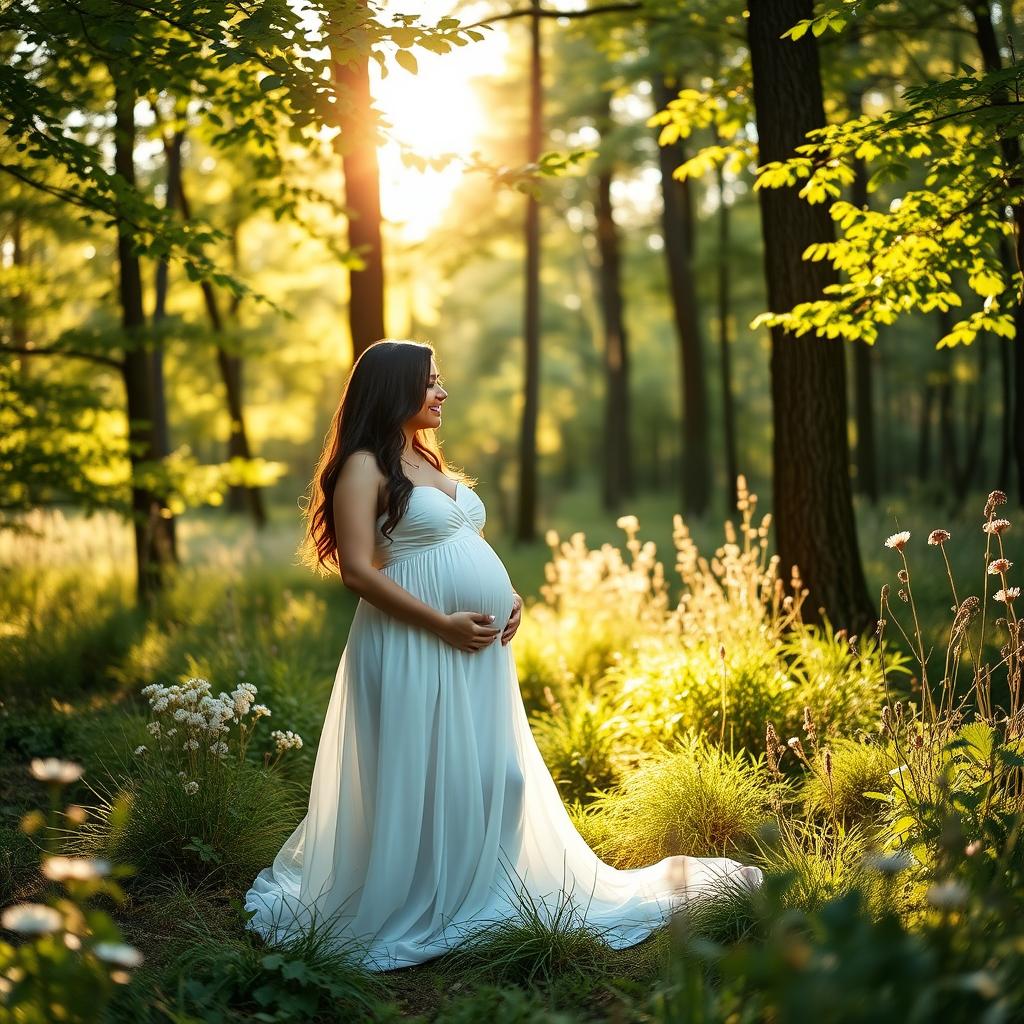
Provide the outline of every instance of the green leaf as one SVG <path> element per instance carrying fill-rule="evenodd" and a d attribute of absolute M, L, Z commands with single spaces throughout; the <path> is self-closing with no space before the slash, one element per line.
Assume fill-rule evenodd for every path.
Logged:
<path fill-rule="evenodd" d="M 281 87 L 284 83 L 283 79 L 279 76 L 275 75 L 268 75 L 259 80 L 259 87 L 264 92 L 268 92 L 274 89 Z"/>

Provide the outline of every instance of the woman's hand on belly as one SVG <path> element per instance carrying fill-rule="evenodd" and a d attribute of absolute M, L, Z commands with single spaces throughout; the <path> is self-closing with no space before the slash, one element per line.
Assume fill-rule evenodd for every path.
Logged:
<path fill-rule="evenodd" d="M 480 612 L 467 612 L 462 611 L 450 613 L 446 616 L 444 629 L 438 632 L 441 639 L 460 650 L 472 653 L 491 645 L 501 632 L 501 626 L 491 625 L 495 616 Z"/>

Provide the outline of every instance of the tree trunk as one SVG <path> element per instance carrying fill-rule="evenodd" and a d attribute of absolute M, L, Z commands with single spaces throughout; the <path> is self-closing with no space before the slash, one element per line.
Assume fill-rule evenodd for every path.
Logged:
<path fill-rule="evenodd" d="M 874 401 L 873 392 L 873 347 L 861 341 L 854 341 L 853 348 L 855 420 L 856 426 L 856 450 L 857 488 L 874 506 L 879 502 L 878 471 L 876 451 Z M 858 157 L 854 163 L 854 179 L 851 190 L 851 202 L 860 209 L 867 209 L 869 204 L 867 184 L 868 176 L 865 160 Z M 860 116 L 863 110 L 863 98 L 859 89 L 851 89 L 848 95 L 848 105 L 852 116 Z"/>
<path fill-rule="evenodd" d="M 731 234 L 730 209 L 724 198 L 724 176 L 720 164 L 717 170 L 717 184 L 719 193 L 717 275 L 717 309 L 723 425 L 726 465 L 726 515 L 730 515 L 737 501 L 738 453 L 735 407 L 732 385 L 730 324 L 731 290 L 730 258 Z"/>
<path fill-rule="evenodd" d="M 932 432 L 933 409 L 936 396 L 936 386 L 930 372 L 926 380 L 921 400 L 920 412 L 917 469 L 918 480 L 922 483 L 928 482 L 931 472 Z"/>
<path fill-rule="evenodd" d="M 1018 502 L 1024 506 L 1024 303 L 1020 302 L 1024 278 L 1024 204 L 1018 201 L 1012 204 L 1015 240 L 1015 250 L 1012 258 L 1008 247 L 1001 239 L 1000 248 L 1008 279 L 1014 283 L 1017 300 L 1014 304 L 1015 342 L 1013 349 L 1012 386 L 1005 388 L 1004 416 L 1012 423 L 1009 432 L 1013 458 L 1016 464 Z M 973 0 L 969 5 L 976 27 L 976 37 L 986 72 L 1002 71 L 1003 65 L 988 0 Z M 1001 138 L 1001 151 L 1007 168 L 1017 168 L 1021 158 L 1021 149 L 1018 136 L 1011 135 Z M 997 90 L 992 97 L 993 101 L 1008 101 L 1009 97 L 1005 90 Z M 1009 491 L 1009 475 L 995 482 L 997 486 Z"/>
<path fill-rule="evenodd" d="M 163 341 L 157 332 L 153 341 L 152 366 L 155 415 L 154 432 L 155 454 L 160 458 L 166 458 L 171 452 L 171 438 L 166 398 L 165 375 L 165 350 Z M 178 209 L 182 154 L 184 133 L 176 130 L 172 135 L 166 136 L 163 141 L 166 165 L 166 210 L 171 211 Z M 155 277 L 153 323 L 157 327 L 166 317 L 166 305 L 169 288 L 169 260 L 165 256 L 158 263 Z M 172 519 L 169 523 L 169 535 L 175 562 L 177 557 L 176 521 Z"/>
<path fill-rule="evenodd" d="M 524 232 L 525 236 L 524 357 L 524 401 L 521 424 L 519 461 L 520 475 L 515 537 L 518 542 L 532 542 L 536 535 L 537 477 L 537 423 L 539 410 L 540 336 L 540 263 L 539 200 L 532 194 L 528 194 Z M 526 160 L 532 164 L 539 159 L 542 140 L 542 75 L 539 0 L 531 0 L 531 15 L 530 19 L 531 47 L 529 90 L 529 115 Z"/>
<path fill-rule="evenodd" d="M 708 401 L 704 352 L 694 271 L 694 243 L 696 223 L 690 182 L 676 180 L 673 176 L 674 169 L 687 158 L 682 144 L 658 147 L 663 202 L 662 219 L 669 291 L 673 309 L 679 353 L 683 471 L 680 479 L 682 511 L 688 515 L 701 515 L 706 512 L 710 498 L 711 481 L 710 447 L 708 436 Z M 665 108 L 678 93 L 659 75 L 654 77 L 652 84 L 658 109 Z"/>
<path fill-rule="evenodd" d="M 218 340 L 216 344 L 217 363 L 225 389 L 226 400 L 230 421 L 228 448 L 229 457 L 237 457 L 248 460 L 252 457 L 245 422 L 242 381 L 242 357 L 227 352 L 220 341 L 224 334 L 224 325 L 216 293 L 212 284 L 205 280 L 200 283 L 207 315 L 214 335 Z M 262 491 L 260 487 L 246 487 L 245 490 L 255 525 L 259 530 L 267 523 Z M 191 207 L 182 175 L 178 174 L 178 199 L 182 217 L 186 221 L 191 219 Z"/>
<path fill-rule="evenodd" d="M 624 500 L 634 495 L 634 474 L 632 462 L 632 445 L 628 339 L 626 331 L 621 286 L 621 261 L 619 236 L 615 222 L 611 196 L 613 173 L 609 155 L 605 154 L 605 163 L 597 176 L 595 206 L 596 235 L 599 260 L 599 282 L 604 338 L 605 411 L 604 424 L 604 458 L 602 462 L 602 497 L 605 510 L 619 512 Z M 607 117 L 601 126 L 607 133 Z"/>
<path fill-rule="evenodd" d="M 812 334 L 797 338 L 776 327 L 771 333 L 771 373 L 773 408 L 773 488 L 778 549 L 784 576 L 795 562 L 809 591 L 806 617 L 814 622 L 823 612 L 833 624 L 859 633 L 875 621 L 861 562 L 852 502 L 843 343 Z M 750 0 L 748 28 L 760 163 L 788 159 L 810 130 L 825 125 L 818 55 L 813 35 L 807 34 L 798 43 L 779 37 L 799 20 L 812 16 L 813 0 Z M 825 205 L 811 205 L 799 198 L 796 187 L 759 189 L 769 309 L 781 311 L 821 296 L 824 285 L 837 281 L 835 270 L 826 262 L 805 262 L 801 256 L 808 245 L 834 238 L 833 225 Z"/>
<path fill-rule="evenodd" d="M 140 603 L 147 603 L 162 589 L 164 581 L 163 567 L 174 559 L 169 527 L 170 515 L 157 494 L 139 482 L 142 465 L 156 460 L 157 443 L 155 435 L 156 407 L 151 355 L 145 345 L 145 321 L 140 264 L 132 249 L 131 228 L 122 220 L 118 225 L 117 251 L 119 272 L 119 292 L 125 341 L 125 352 L 122 368 L 129 424 L 130 459 L 132 470 L 132 503 L 137 569 L 137 595 Z M 136 100 L 134 85 L 122 68 L 111 67 L 115 96 L 114 169 L 129 187 L 135 188 L 134 148 L 136 136 L 134 109 Z"/>
<path fill-rule="evenodd" d="M 340 113 L 341 133 L 336 143 L 342 154 L 344 178 L 344 200 L 348 216 L 348 244 L 351 249 L 356 250 L 365 265 L 362 270 L 349 270 L 349 320 L 353 349 L 353 362 L 373 342 L 385 337 L 384 314 L 384 279 L 378 158 L 377 113 L 373 107 L 369 76 L 369 58 L 364 56 L 352 60 L 348 65 L 334 64 L 335 80 L 345 98 Z"/>

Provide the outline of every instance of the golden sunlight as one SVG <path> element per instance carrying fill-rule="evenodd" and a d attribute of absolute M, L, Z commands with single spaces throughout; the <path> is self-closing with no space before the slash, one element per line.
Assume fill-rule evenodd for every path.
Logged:
<path fill-rule="evenodd" d="M 440 220 L 465 170 L 459 159 L 440 169 L 411 167 L 403 159 L 403 153 L 430 160 L 449 153 L 468 158 L 477 146 L 485 121 L 485 113 L 472 81 L 483 75 L 500 73 L 504 67 L 509 38 L 504 30 L 487 31 L 485 39 L 440 55 L 418 51 L 419 72 L 413 75 L 389 59 L 389 73 L 382 79 L 376 62 L 371 62 L 372 87 L 376 102 L 388 125 L 389 142 L 379 149 L 382 212 L 385 219 L 398 227 L 409 242 L 423 239 Z M 428 25 L 452 13 L 450 0 L 421 4 L 421 21 Z M 479 5 L 461 8 L 454 14 L 465 24 L 484 16 L 487 9 Z M 391 13 L 409 9 L 393 2 L 386 6 Z"/>

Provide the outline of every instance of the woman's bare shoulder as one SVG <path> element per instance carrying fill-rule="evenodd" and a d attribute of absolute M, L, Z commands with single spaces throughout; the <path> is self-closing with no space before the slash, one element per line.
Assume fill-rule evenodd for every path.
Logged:
<path fill-rule="evenodd" d="M 352 452 L 345 460 L 339 471 L 346 476 L 364 479 L 372 479 L 379 482 L 387 479 L 378 464 L 376 456 L 372 451 L 365 449 L 359 449 Z"/>

